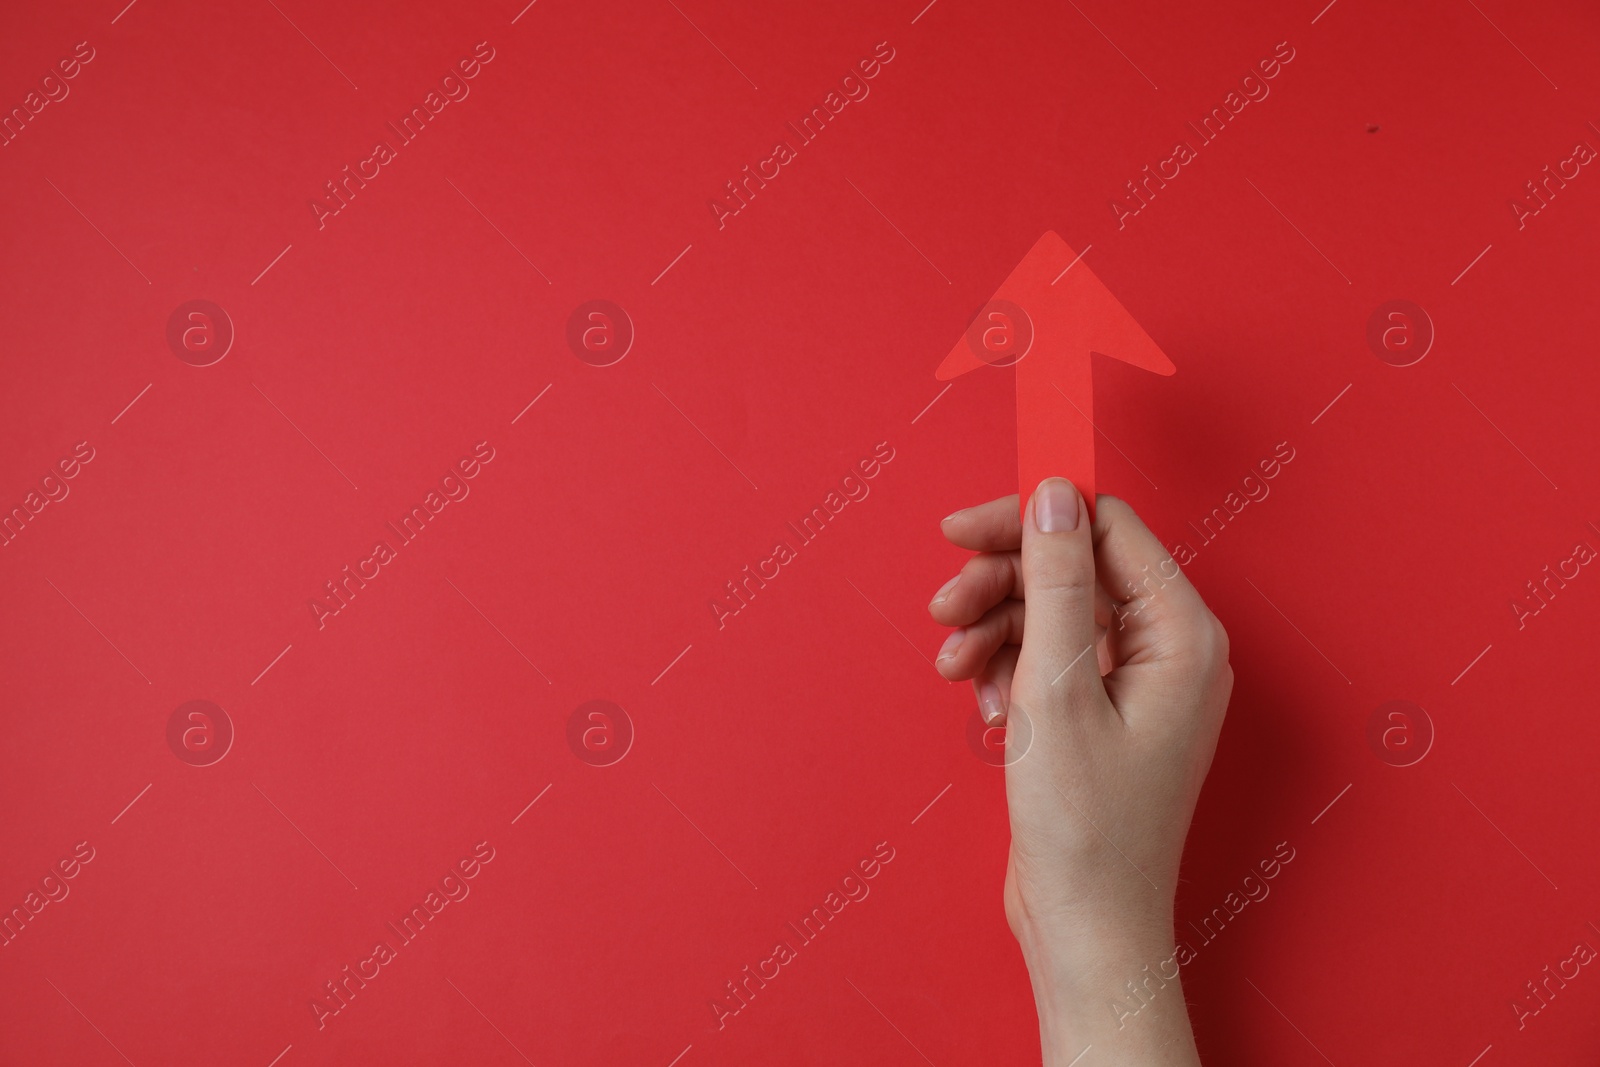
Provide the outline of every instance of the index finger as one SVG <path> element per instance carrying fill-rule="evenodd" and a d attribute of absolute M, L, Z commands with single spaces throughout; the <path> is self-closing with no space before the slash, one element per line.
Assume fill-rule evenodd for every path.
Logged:
<path fill-rule="evenodd" d="M 1158 642 L 1181 648 L 1205 632 L 1202 626 L 1210 624 L 1210 611 L 1166 548 L 1122 499 L 1100 494 L 1093 529 L 1099 579 L 1117 607 L 1117 627 L 1126 633 L 1124 649 L 1130 653 L 1140 648 L 1152 650 Z"/>
<path fill-rule="evenodd" d="M 982 552 L 1007 552 L 1021 549 L 1022 533 L 1018 494 L 1012 494 L 979 505 L 959 510 L 941 521 L 942 532 L 953 544 L 965 549 Z"/>

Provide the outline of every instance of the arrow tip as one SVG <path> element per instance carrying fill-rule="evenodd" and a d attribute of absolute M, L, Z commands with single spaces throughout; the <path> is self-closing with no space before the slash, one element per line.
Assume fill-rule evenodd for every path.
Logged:
<path fill-rule="evenodd" d="M 1057 276 L 1061 268 L 1075 259 L 1077 255 L 1055 232 L 1046 230 L 1037 240 L 985 306 L 986 310 L 999 301 L 1035 303 L 1033 299 L 1023 295 L 1025 291 L 1031 294 L 1040 285 Z M 1010 366 L 1013 361 L 1002 357 L 1001 353 L 979 351 L 983 338 L 979 323 L 975 320 L 935 371 L 937 381 L 948 381 L 986 365 Z"/>
<path fill-rule="evenodd" d="M 1045 231 L 1016 266 L 935 371 L 937 380 L 948 381 L 984 366 L 1014 366 L 1019 356 L 1009 350 L 1020 345 L 1026 354 L 1036 328 L 1058 345 L 1065 343 L 1077 352 L 1056 351 L 1054 355 L 1075 357 L 1093 352 L 1162 375 L 1173 375 L 1177 369 L 1161 349 L 1073 249 L 1053 231 Z"/>

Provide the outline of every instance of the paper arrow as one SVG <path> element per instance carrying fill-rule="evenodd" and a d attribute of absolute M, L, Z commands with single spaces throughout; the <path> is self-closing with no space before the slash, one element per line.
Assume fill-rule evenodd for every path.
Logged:
<path fill-rule="evenodd" d="M 1092 519 L 1096 492 L 1091 353 L 1098 353 L 1162 375 L 1172 375 L 1176 368 L 1135 319 L 1057 234 L 1047 230 L 1004 282 L 936 371 L 938 380 L 949 380 L 984 366 L 1016 367 L 1019 500 L 1023 512 L 1034 489 L 1046 476 L 1068 477 L 1084 495 Z"/>

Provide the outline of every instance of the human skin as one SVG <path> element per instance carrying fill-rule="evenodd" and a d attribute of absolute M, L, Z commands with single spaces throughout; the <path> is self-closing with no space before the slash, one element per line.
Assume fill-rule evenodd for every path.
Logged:
<path fill-rule="evenodd" d="M 946 680 L 972 680 L 981 713 L 991 725 L 1008 725 L 1006 780 L 1011 840 L 1004 892 L 1004 909 L 1029 971 L 1039 1017 L 1044 1065 L 1065 1067 L 1092 1045 L 1094 1066 L 1189 1067 L 1199 1062 L 1179 978 L 1171 978 L 1175 890 L 1181 854 L 1200 789 L 1211 762 L 1233 683 L 1226 632 L 1158 540 L 1121 499 L 1099 495 L 1092 525 L 1081 494 L 1063 478 L 1042 481 L 1020 520 L 1016 494 L 959 511 L 941 521 L 945 537 L 975 554 L 928 606 L 935 621 L 954 628 L 935 664 Z M 1162 976 L 1135 1014 L 1119 1013 L 1113 1002 L 1134 1003 L 1127 983 L 1144 984 L 1154 972 Z"/>

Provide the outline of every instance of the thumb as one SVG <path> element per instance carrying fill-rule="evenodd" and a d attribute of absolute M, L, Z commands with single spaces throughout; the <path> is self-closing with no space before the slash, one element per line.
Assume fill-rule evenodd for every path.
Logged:
<path fill-rule="evenodd" d="M 1095 615 L 1096 572 L 1091 526 L 1084 500 L 1071 482 L 1061 478 L 1047 478 L 1037 487 L 1024 513 L 1021 561 L 1026 611 L 1019 675 L 1026 674 L 1037 688 L 1033 698 L 1048 697 L 1051 707 L 1081 708 L 1095 698 L 1105 700 L 1095 645 L 1097 634 Z"/>

